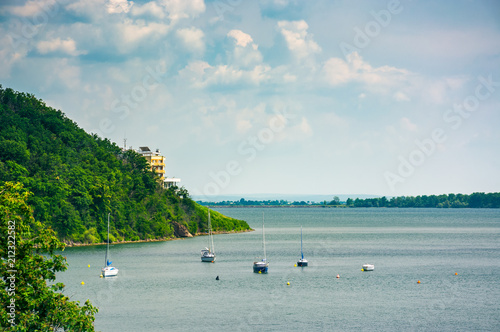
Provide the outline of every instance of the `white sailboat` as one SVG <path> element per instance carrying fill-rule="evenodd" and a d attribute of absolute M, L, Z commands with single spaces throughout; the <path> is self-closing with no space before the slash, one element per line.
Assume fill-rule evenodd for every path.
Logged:
<path fill-rule="evenodd" d="M 302 225 L 301 227 L 301 259 L 297 262 L 297 266 L 304 267 L 308 266 L 308 262 L 307 259 L 304 258 L 303 250 L 302 239 Z"/>
<path fill-rule="evenodd" d="M 119 270 L 116 268 L 111 266 L 112 262 L 108 260 L 109 244 L 109 223 L 110 213 L 108 213 L 108 229 L 107 244 L 105 258 L 105 265 L 101 270 L 101 276 L 104 277 L 108 277 L 115 276 L 117 275 Z"/>
<path fill-rule="evenodd" d="M 208 228 L 209 236 L 208 241 L 209 241 L 208 245 L 205 249 L 201 250 L 201 261 L 204 262 L 215 262 L 216 258 L 215 250 L 214 248 L 213 237 L 211 227 L 210 209 L 208 209 Z"/>
<path fill-rule="evenodd" d="M 254 273 L 266 273 L 268 272 L 269 262 L 267 262 L 266 253 L 265 239 L 264 220 L 264 212 L 263 214 L 262 232 L 263 238 L 263 247 L 264 257 L 261 261 L 257 261 L 253 263 L 253 269 Z"/>

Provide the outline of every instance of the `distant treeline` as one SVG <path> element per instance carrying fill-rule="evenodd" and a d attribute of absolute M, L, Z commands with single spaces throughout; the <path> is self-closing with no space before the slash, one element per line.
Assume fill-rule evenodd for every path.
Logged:
<path fill-rule="evenodd" d="M 349 207 L 380 207 L 417 208 L 500 208 L 500 193 L 478 193 L 480 192 L 469 195 L 461 194 L 409 196 L 369 198 L 363 199 L 358 198 L 354 199 L 348 198 L 345 202 L 341 202 L 336 195 L 331 201 L 316 202 L 304 201 L 268 200 L 246 200 L 243 198 L 237 201 L 203 202 L 199 201 L 198 204 L 214 206 L 288 206 Z"/>
<path fill-rule="evenodd" d="M 474 193 L 470 195 L 462 194 L 435 195 L 409 196 L 392 197 L 388 200 L 385 196 L 380 198 L 354 199 L 356 200 L 349 199 L 345 202 L 347 206 L 360 207 L 398 207 L 402 208 L 406 207 L 427 208 L 500 208 L 500 193 Z"/>

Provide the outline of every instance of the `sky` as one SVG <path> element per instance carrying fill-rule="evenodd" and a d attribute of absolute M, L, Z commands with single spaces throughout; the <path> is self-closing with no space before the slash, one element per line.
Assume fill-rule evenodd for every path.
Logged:
<path fill-rule="evenodd" d="M 500 2 L 463 0 L 441 1 L 391 0 L 387 1 L 277 0 L 262 1 L 230 0 L 155 0 L 151 1 L 101 0 L 2 0 L 0 6 L 0 85 L 33 94 L 55 109 L 59 109 L 86 131 L 109 139 L 119 145 L 136 149 L 141 146 L 159 149 L 166 158 L 167 176 L 180 178 L 183 186 L 196 197 L 235 194 L 364 194 L 394 196 L 500 191 Z"/>

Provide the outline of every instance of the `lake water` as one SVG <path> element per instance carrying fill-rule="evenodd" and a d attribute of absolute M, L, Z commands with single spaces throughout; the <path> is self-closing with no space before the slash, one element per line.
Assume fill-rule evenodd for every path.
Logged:
<path fill-rule="evenodd" d="M 67 248 L 64 253 L 68 258 L 69 270 L 58 275 L 58 280 L 66 284 L 65 294 L 82 302 L 88 299 L 99 308 L 95 324 L 97 331 L 347 331 L 360 330 L 383 331 L 500 331 L 500 210 L 450 209 L 331 209 L 309 208 L 218 208 L 219 212 L 248 222 L 256 232 L 214 235 L 217 260 L 214 264 L 200 262 L 200 250 L 207 245 L 207 236 L 174 241 L 115 245 L 111 247 L 112 264 L 121 270 L 116 278 L 99 279 L 101 267 L 104 263 L 104 246 Z M 256 274 L 252 272 L 253 261 L 262 255 L 262 216 L 265 212 L 266 250 L 270 265 L 268 274 Z M 300 225 L 303 229 L 304 257 L 309 260 L 309 267 L 293 267 L 300 257 Z M 375 271 L 361 272 L 363 263 L 375 264 Z"/>

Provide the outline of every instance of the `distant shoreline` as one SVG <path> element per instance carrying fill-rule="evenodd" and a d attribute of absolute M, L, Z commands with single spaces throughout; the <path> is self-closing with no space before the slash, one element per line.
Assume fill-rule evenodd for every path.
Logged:
<path fill-rule="evenodd" d="M 191 237 L 170 237 L 172 238 L 156 239 L 151 239 L 131 241 L 121 241 L 109 242 L 113 245 L 120 244 L 137 243 L 158 242 L 162 242 L 180 240 L 188 239 Z M 70 243 L 62 241 L 67 247 L 80 247 L 93 246 L 106 245 L 106 242 L 94 243 L 75 243 L 77 242 Z M 251 232 L 256 230 L 250 229 L 249 230 L 235 231 L 221 231 L 213 232 L 214 235 L 225 234 L 233 234 Z M 199 236 L 205 236 L 209 233 L 198 233 L 192 236 L 194 237 Z"/>
<path fill-rule="evenodd" d="M 203 205 L 212 209 L 221 208 L 352 208 L 348 206 L 341 206 L 343 205 L 335 206 L 313 205 Z"/>
<path fill-rule="evenodd" d="M 329 208 L 352 209 L 437 209 L 444 210 L 467 209 L 499 209 L 494 207 L 410 207 L 388 206 L 346 206 L 338 205 L 340 206 L 324 205 L 202 205 L 212 209 L 223 208 Z"/>

